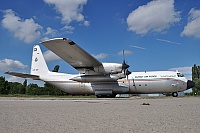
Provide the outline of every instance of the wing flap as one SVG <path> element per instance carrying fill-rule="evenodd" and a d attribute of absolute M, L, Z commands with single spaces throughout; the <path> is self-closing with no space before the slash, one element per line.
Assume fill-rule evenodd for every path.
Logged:
<path fill-rule="evenodd" d="M 19 77 L 24 78 L 30 78 L 34 80 L 40 80 L 39 76 L 36 75 L 26 74 L 14 72 L 5 72 L 5 74 L 7 74 Z"/>
<path fill-rule="evenodd" d="M 80 47 L 74 42 L 72 40 L 64 38 L 57 38 L 46 41 L 40 43 L 42 44 L 50 50 L 60 57 L 72 66 L 79 71 L 79 72 L 84 73 L 89 70 L 92 71 L 94 67 L 103 65 L 102 64 L 101 62 L 100 62 L 95 58 Z"/>

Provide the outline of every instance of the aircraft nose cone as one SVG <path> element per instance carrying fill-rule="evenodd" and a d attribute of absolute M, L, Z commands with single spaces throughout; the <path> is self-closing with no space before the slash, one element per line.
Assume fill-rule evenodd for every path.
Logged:
<path fill-rule="evenodd" d="M 195 87 L 195 83 L 193 81 L 189 80 L 187 82 L 187 89 L 189 89 Z"/>

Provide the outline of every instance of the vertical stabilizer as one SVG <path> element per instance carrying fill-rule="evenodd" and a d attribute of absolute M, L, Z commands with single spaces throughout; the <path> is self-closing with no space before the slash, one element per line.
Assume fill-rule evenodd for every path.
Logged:
<path fill-rule="evenodd" d="M 35 45 L 33 48 L 32 59 L 31 70 L 31 74 L 34 75 L 46 75 L 49 71 L 46 63 L 44 59 L 43 55 L 39 46 L 40 45 Z"/>

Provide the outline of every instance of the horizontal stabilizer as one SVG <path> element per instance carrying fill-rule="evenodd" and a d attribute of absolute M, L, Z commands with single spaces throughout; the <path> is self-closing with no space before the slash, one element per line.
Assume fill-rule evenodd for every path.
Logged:
<path fill-rule="evenodd" d="M 19 77 L 24 78 L 30 78 L 34 80 L 40 80 L 39 76 L 35 75 L 27 74 L 12 72 L 5 72 L 5 74 L 7 74 Z"/>

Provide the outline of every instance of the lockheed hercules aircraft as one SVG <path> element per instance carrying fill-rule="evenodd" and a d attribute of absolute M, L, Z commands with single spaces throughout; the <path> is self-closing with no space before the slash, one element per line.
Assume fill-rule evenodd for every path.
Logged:
<path fill-rule="evenodd" d="M 99 97 L 114 97 L 118 94 L 140 94 L 171 93 L 173 97 L 178 97 L 178 92 L 184 91 L 191 88 L 195 86 L 194 82 L 186 79 L 183 74 L 177 71 L 166 71 L 132 72 L 128 71 L 129 66 L 124 59 L 123 63 L 102 63 L 95 58 L 80 47 L 73 41 L 69 39 L 65 38 L 57 38 L 46 41 L 40 43 L 49 49 L 77 70 L 80 74 L 68 74 L 64 73 L 50 72 L 45 61 L 39 45 L 33 47 L 31 70 L 30 74 L 26 74 L 14 72 L 5 72 L 8 74 L 24 78 L 30 78 L 36 80 L 41 80 L 48 83 L 53 85 L 62 90 L 70 94 L 81 94 L 79 95 L 88 94 L 93 94 Z"/>

